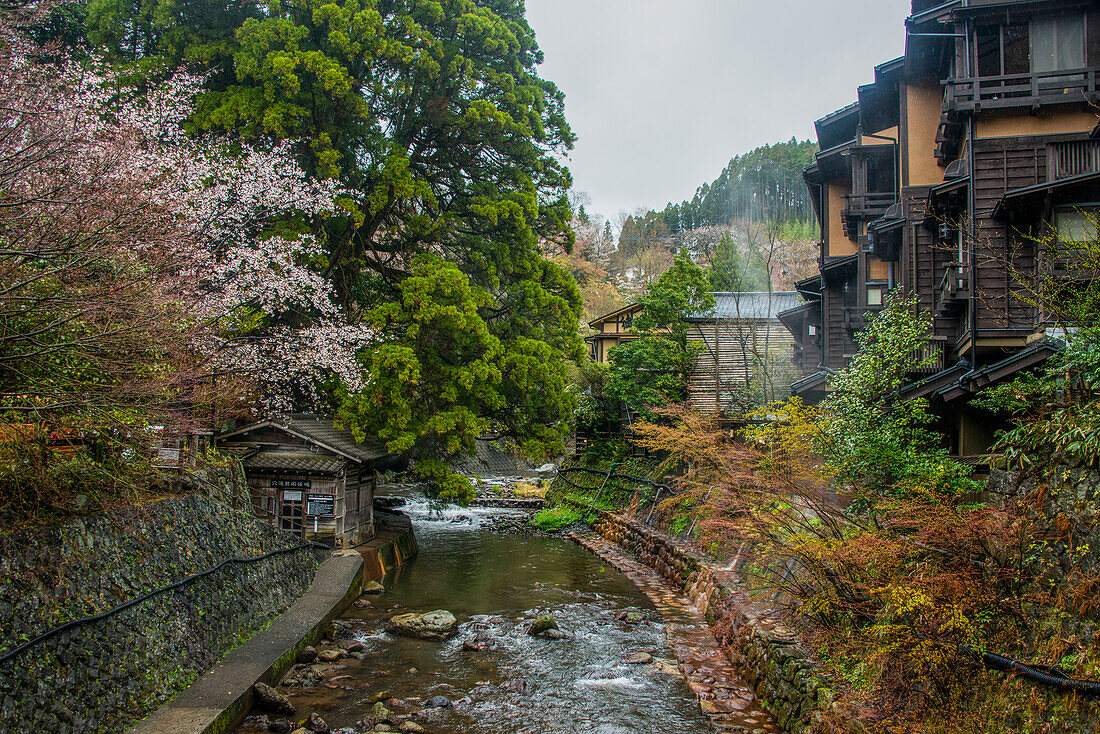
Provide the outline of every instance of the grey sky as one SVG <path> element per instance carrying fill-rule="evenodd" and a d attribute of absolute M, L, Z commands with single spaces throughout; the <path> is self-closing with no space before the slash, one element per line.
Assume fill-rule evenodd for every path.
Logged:
<path fill-rule="evenodd" d="M 814 120 L 855 100 L 857 86 L 872 81 L 874 65 L 902 55 L 908 0 L 527 0 L 528 17 L 547 58 L 540 73 L 565 91 L 567 116 L 579 139 L 569 161 L 576 188 L 592 195 L 592 210 L 614 220 L 617 211 L 642 206 L 653 208 L 692 197 L 696 187 L 715 178 L 731 157 L 763 144 L 812 136 Z"/>

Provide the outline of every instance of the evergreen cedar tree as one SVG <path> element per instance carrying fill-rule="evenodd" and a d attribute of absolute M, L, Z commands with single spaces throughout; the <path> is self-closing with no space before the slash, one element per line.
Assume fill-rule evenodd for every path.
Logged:
<path fill-rule="evenodd" d="M 323 267 L 347 309 L 383 332 L 382 348 L 363 356 L 366 390 L 341 400 L 340 419 L 358 435 L 377 432 L 397 451 L 412 449 L 423 472 L 438 474 L 439 461 L 473 449 L 475 437 L 489 428 L 515 440 L 529 454 L 560 451 L 573 404 L 566 389 L 568 361 L 583 354 L 577 329 L 582 297 L 569 273 L 540 256 L 539 241 L 573 247 L 567 190 L 572 180 L 556 156 L 572 147 L 574 137 L 563 115 L 564 97 L 554 84 L 536 75 L 542 58 L 520 0 L 455 0 L 270 2 L 262 6 L 208 2 L 89 0 L 86 21 L 89 43 L 148 83 L 179 69 L 210 69 L 207 85 L 188 124 L 192 131 L 226 131 L 246 142 L 298 140 L 300 158 L 311 176 L 337 180 L 346 193 L 336 200 L 337 215 L 313 223 L 326 250 Z"/>

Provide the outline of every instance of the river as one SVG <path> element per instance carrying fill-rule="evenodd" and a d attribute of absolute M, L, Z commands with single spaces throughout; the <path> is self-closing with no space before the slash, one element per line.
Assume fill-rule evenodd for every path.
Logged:
<path fill-rule="evenodd" d="M 380 697 L 395 714 L 415 714 L 411 719 L 433 734 L 658 734 L 693 734 L 713 731 L 677 671 L 665 638 L 664 621 L 646 596 L 624 576 L 584 549 L 560 538 L 497 533 L 485 527 L 487 520 L 513 511 L 435 506 L 413 497 L 403 509 L 413 518 L 420 556 L 383 578 L 384 594 L 368 598 L 371 606 L 351 607 L 340 622 L 340 637 L 364 644 L 359 661 L 348 657 L 322 669 L 326 678 L 313 688 L 282 688 L 298 708 L 298 720 L 315 710 L 333 730 L 368 731 L 374 724 L 368 713 Z M 462 622 L 458 636 L 441 643 L 396 637 L 382 631 L 384 621 L 398 612 L 449 609 Z M 551 613 L 569 639 L 552 640 L 528 636 L 525 629 L 536 616 Z M 485 651 L 463 650 L 463 641 L 479 634 L 493 646 Z M 651 653 L 655 663 L 629 666 L 620 659 L 635 652 Z M 447 708 L 424 708 L 425 700 L 443 695 L 454 705 Z M 241 733 L 261 731 L 262 721 L 242 727 Z"/>

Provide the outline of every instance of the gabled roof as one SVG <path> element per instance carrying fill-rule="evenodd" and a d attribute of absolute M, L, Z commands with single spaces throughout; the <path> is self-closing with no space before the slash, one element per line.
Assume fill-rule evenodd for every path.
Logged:
<path fill-rule="evenodd" d="M 641 303 L 634 303 L 598 317 L 592 321 L 588 322 L 588 325 L 593 328 L 603 323 L 616 317 L 630 313 L 635 313 L 641 310 Z"/>
<path fill-rule="evenodd" d="M 391 455 L 380 440 L 369 437 L 360 444 L 349 431 L 336 427 L 332 419 L 310 414 L 289 414 L 258 422 L 220 435 L 217 441 L 222 442 L 235 437 L 239 439 L 252 432 L 266 428 L 280 430 L 357 463 L 372 461 Z"/>
<path fill-rule="evenodd" d="M 280 470 L 299 472 L 311 472 L 336 473 L 347 464 L 345 459 L 335 457 L 313 454 L 298 454 L 275 451 L 260 451 L 250 455 L 243 459 L 242 464 L 247 469 Z"/>
<path fill-rule="evenodd" d="M 829 368 L 823 368 L 818 371 L 804 377 L 792 383 L 790 388 L 792 393 L 797 395 L 817 387 L 821 387 L 827 384 L 829 378 L 835 375 L 835 371 Z"/>
<path fill-rule="evenodd" d="M 714 292 L 715 307 L 710 311 L 693 314 L 688 317 L 688 321 L 731 320 L 735 319 L 756 320 L 776 320 L 780 312 L 795 307 L 802 301 L 797 292 Z"/>

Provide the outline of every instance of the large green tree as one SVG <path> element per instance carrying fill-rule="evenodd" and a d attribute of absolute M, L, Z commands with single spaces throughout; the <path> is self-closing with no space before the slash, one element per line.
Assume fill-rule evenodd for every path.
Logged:
<path fill-rule="evenodd" d="M 634 320 L 632 330 L 640 337 L 626 342 L 610 351 L 606 393 L 611 397 L 622 400 L 651 419 L 655 417 L 654 409 L 685 400 L 687 380 L 694 365 L 696 346 L 689 340 L 686 317 L 712 310 L 715 304 L 706 273 L 693 262 L 685 251 L 681 251 L 670 268 L 651 285 L 641 299 L 642 310 Z"/>
<path fill-rule="evenodd" d="M 558 155 L 572 146 L 573 136 L 563 116 L 563 93 L 536 72 L 542 57 L 519 0 L 273 0 L 259 7 L 198 0 L 88 0 L 88 38 L 118 64 L 131 65 L 148 84 L 175 68 L 209 69 L 208 83 L 188 124 L 193 132 L 221 131 L 251 142 L 296 140 L 304 163 L 313 176 L 337 179 L 344 189 L 335 216 L 315 225 L 329 253 L 323 266 L 349 310 L 367 320 L 386 323 L 380 356 L 364 355 L 367 382 L 411 429 L 393 433 L 394 416 L 363 408 L 354 395 L 345 419 L 358 431 L 383 433 L 398 448 L 434 460 L 472 444 L 472 432 L 491 428 L 533 454 L 557 449 L 571 407 L 563 378 L 566 361 L 581 354 L 577 325 L 582 300 L 570 275 L 540 256 L 540 241 L 572 247 L 567 192 L 571 180 Z M 437 279 L 454 276 L 447 263 L 468 278 L 463 304 L 473 306 L 497 346 L 478 356 L 499 379 L 491 395 L 443 392 L 430 403 L 444 412 L 462 408 L 475 417 L 442 430 L 415 415 L 423 403 L 395 399 L 392 347 L 412 350 L 421 368 L 467 357 L 446 352 L 451 343 L 412 335 L 433 307 L 448 303 L 449 292 Z M 422 301 L 410 305 L 410 292 Z"/>

